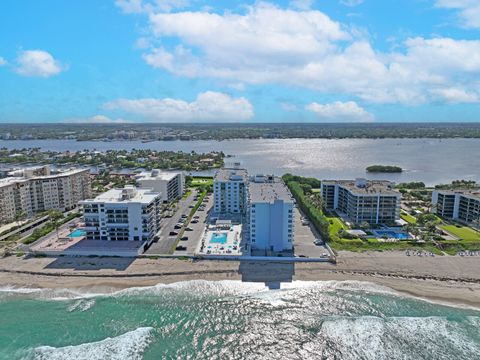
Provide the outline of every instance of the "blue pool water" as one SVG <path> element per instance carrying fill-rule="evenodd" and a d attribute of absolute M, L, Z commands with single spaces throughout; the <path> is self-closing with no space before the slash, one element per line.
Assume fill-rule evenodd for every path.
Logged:
<path fill-rule="evenodd" d="M 227 241 L 227 234 L 225 233 L 216 233 L 212 234 L 210 242 L 213 243 L 225 244 Z"/>
<path fill-rule="evenodd" d="M 385 235 L 390 238 L 395 238 L 399 240 L 405 240 L 410 238 L 409 234 L 405 232 L 397 232 L 390 230 L 375 230 L 374 233 L 377 237 L 382 237 Z"/>
<path fill-rule="evenodd" d="M 77 229 L 75 230 L 67 236 L 70 238 L 85 236 L 86 235 L 85 231 L 84 231 L 80 229 Z"/>

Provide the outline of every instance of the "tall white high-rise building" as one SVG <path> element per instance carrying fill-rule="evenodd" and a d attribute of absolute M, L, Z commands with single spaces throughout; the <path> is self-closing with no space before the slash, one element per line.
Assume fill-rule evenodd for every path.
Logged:
<path fill-rule="evenodd" d="M 22 213 L 29 217 L 41 212 L 52 209 L 63 211 L 67 211 L 75 208 L 79 201 L 91 196 L 91 187 L 88 169 L 77 169 L 65 171 L 57 173 L 51 173 L 49 167 L 45 166 L 18 170 L 10 173 L 11 176 L 0 180 L 0 223 L 6 223 L 14 221 L 16 214 Z"/>
<path fill-rule="evenodd" d="M 249 184 L 249 234 L 251 247 L 252 251 L 259 250 L 267 252 L 274 252 L 291 251 L 293 248 L 294 236 L 294 202 L 291 193 L 280 178 L 271 176 L 256 175 Z"/>
<path fill-rule="evenodd" d="M 148 172 L 143 172 L 136 176 L 137 185 L 142 188 L 151 189 L 160 193 L 163 201 L 173 201 L 181 198 L 184 194 L 185 180 L 184 176 L 182 172 L 163 172 L 157 169 L 154 169 Z"/>
<path fill-rule="evenodd" d="M 87 240 L 124 241 L 137 241 L 150 243 L 160 228 L 161 205 L 162 201 L 160 194 L 149 189 L 139 189 L 129 184 L 122 189 L 112 189 L 98 196 L 94 199 L 88 199 L 80 202 L 83 208 L 84 226 Z"/>
<path fill-rule="evenodd" d="M 217 172 L 214 178 L 214 184 L 213 188 L 214 192 L 214 212 L 218 214 L 245 214 L 247 208 L 248 174 L 245 169 L 229 168 L 223 168 Z"/>

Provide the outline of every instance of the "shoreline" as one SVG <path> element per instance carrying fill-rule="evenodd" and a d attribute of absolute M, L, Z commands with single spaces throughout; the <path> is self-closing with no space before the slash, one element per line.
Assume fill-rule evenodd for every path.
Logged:
<path fill-rule="evenodd" d="M 66 258 L 21 258 L 11 257 L 0 259 L 0 281 L 2 287 L 46 289 L 67 289 L 84 293 L 109 293 L 133 287 L 144 287 L 196 280 L 216 281 L 233 280 L 263 283 L 272 281 L 272 274 L 280 276 L 279 280 L 283 283 L 292 281 L 359 281 L 372 283 L 389 288 L 400 294 L 443 305 L 473 308 L 480 311 L 480 258 L 442 257 L 422 260 L 400 257 L 398 252 L 357 254 L 353 253 L 341 254 L 337 265 L 313 263 L 297 263 L 288 265 L 277 270 L 272 270 L 267 264 L 259 262 L 218 261 L 210 260 L 197 261 L 170 259 Z"/>

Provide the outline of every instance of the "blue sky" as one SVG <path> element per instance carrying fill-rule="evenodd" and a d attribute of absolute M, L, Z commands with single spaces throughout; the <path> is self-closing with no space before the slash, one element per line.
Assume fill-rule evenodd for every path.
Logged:
<path fill-rule="evenodd" d="M 480 121 L 480 2 L 476 0 L 303 0 L 266 2 L 260 1 L 147 0 L 3 0 L 0 4 L 0 122 L 203 122 L 353 122 Z"/>

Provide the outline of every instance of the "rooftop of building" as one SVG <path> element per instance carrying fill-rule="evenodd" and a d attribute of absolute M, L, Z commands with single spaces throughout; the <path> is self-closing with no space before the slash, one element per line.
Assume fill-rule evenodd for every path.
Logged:
<path fill-rule="evenodd" d="M 436 191 L 439 193 L 449 195 L 453 195 L 458 194 L 466 196 L 475 198 L 480 200 L 480 189 L 458 189 L 452 190 L 448 189 L 442 190 L 444 189 L 437 189 Z"/>
<path fill-rule="evenodd" d="M 90 199 L 82 201 L 81 203 L 99 202 L 102 203 L 137 203 L 148 204 L 153 201 L 160 196 L 160 193 L 154 192 L 150 189 L 143 189 L 128 185 L 123 188 L 111 189 L 106 192 L 99 195 L 94 199 Z"/>
<path fill-rule="evenodd" d="M 181 173 L 177 172 L 167 172 L 156 169 L 152 169 L 154 170 L 142 172 L 137 175 L 136 176 L 137 180 L 162 180 L 169 181 L 173 179 L 179 175 Z"/>
<path fill-rule="evenodd" d="M 246 169 L 232 168 L 221 168 L 223 169 L 218 170 L 215 176 L 214 180 L 217 181 L 221 182 L 236 181 L 242 181 L 244 182 L 248 181 L 248 173 Z"/>
<path fill-rule="evenodd" d="M 395 184 L 393 182 L 386 180 L 376 180 L 358 179 L 353 180 L 323 180 L 322 183 L 324 185 L 339 185 L 347 189 L 355 194 L 364 195 L 375 195 L 377 194 L 398 196 L 402 194 L 394 188 Z"/>
<path fill-rule="evenodd" d="M 282 178 L 270 176 L 264 178 L 263 181 L 259 179 L 256 181 L 251 181 L 249 184 L 249 193 L 251 202 L 259 203 L 260 202 L 265 202 L 272 203 L 276 200 L 282 200 L 286 202 L 293 202 L 292 196 L 290 192 L 281 179 Z"/>

